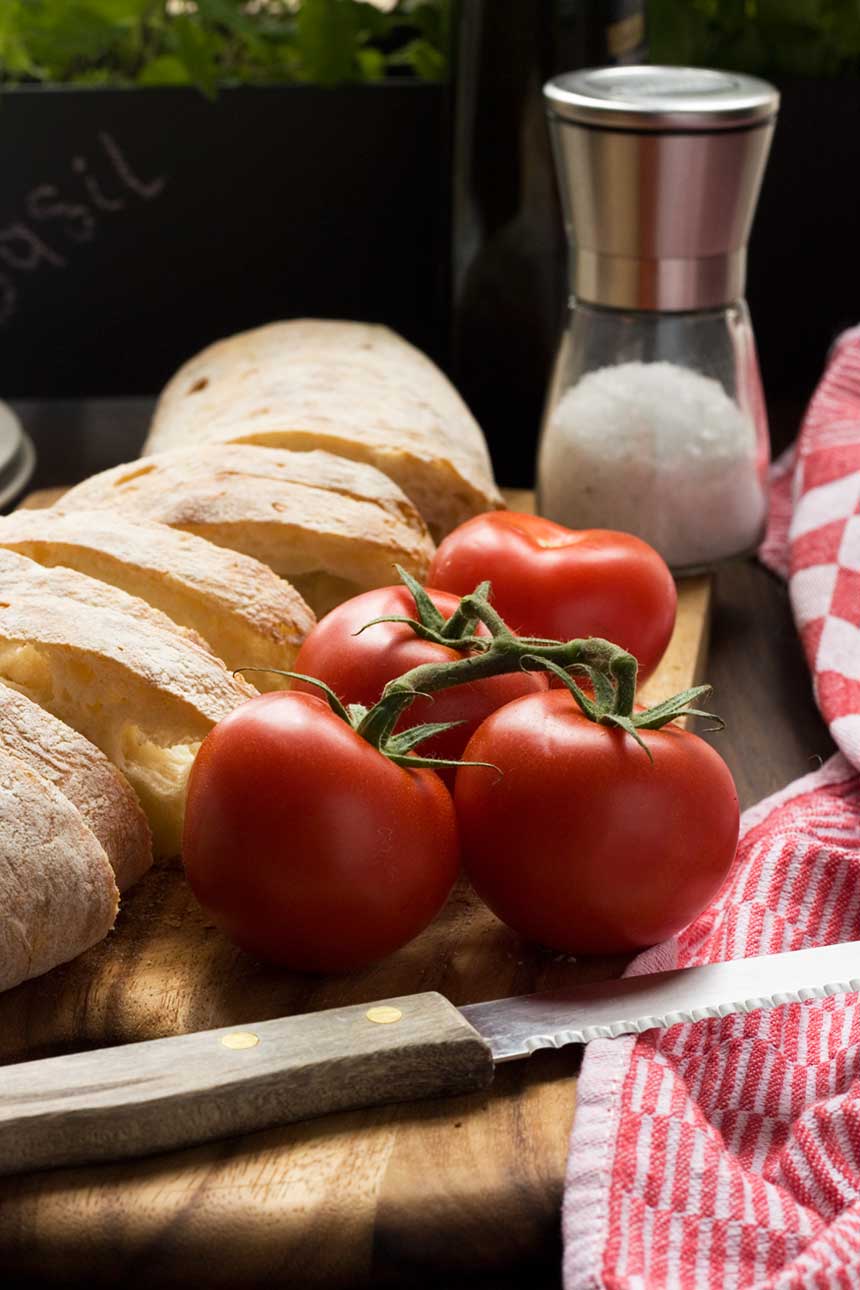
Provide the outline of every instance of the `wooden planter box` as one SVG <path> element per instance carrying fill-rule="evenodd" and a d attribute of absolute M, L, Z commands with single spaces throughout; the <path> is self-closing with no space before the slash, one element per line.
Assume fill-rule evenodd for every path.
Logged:
<path fill-rule="evenodd" d="M 307 314 L 385 321 L 438 357 L 443 354 L 447 329 L 448 233 L 446 92 L 438 85 L 399 81 L 330 90 L 313 87 L 230 88 L 211 103 L 192 88 L 120 90 L 30 86 L 0 93 L 0 396 L 147 393 L 157 390 L 182 360 L 216 337 L 275 318 Z"/>

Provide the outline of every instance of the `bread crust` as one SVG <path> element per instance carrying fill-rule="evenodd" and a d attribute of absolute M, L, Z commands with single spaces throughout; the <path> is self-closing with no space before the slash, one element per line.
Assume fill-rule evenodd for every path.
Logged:
<path fill-rule="evenodd" d="M 197 632 L 231 670 L 244 667 L 290 669 L 298 649 L 316 621 L 312 611 L 292 585 L 257 560 L 156 521 L 132 518 L 117 511 L 64 512 L 56 507 L 42 510 L 20 511 L 0 519 L 0 547 L 13 550 L 47 567 L 66 566 L 139 597 L 182 625 Z M 261 671 L 250 678 L 258 689 L 282 688 L 284 680 Z"/>
<path fill-rule="evenodd" d="M 400 564 L 420 579 L 425 576 L 435 547 L 420 516 L 396 484 L 371 466 L 322 452 L 299 452 L 225 444 L 209 448 L 166 452 L 107 470 L 74 487 L 58 503 L 63 511 L 114 509 L 183 529 L 260 560 L 297 585 L 318 615 L 349 595 L 396 581 L 395 564 Z M 321 575 L 339 585 L 320 592 L 313 580 Z"/>
<path fill-rule="evenodd" d="M 502 506 L 483 434 L 457 391 L 429 358 L 390 329 L 379 325 L 318 319 L 301 319 L 274 323 L 220 340 L 189 360 L 172 378 L 161 394 L 143 454 L 228 441 L 302 450 L 318 448 L 372 464 L 395 480 L 421 511 L 436 540 L 474 514 Z"/>
<path fill-rule="evenodd" d="M 92 741 L 129 778 L 148 815 L 157 855 L 175 854 L 179 850 L 186 778 L 197 746 L 214 724 L 257 691 L 241 679 L 233 676 L 200 639 L 142 601 L 115 588 L 65 568 L 45 568 L 16 553 L 0 549 L 0 677 Z"/>
<path fill-rule="evenodd" d="M 146 817 L 130 784 L 95 745 L 21 693 L 0 682 L 0 750 L 24 763 L 37 774 L 53 783 L 76 808 L 104 850 L 113 870 L 119 892 L 126 891 L 151 866 L 153 858 L 152 837 Z"/>
<path fill-rule="evenodd" d="M 112 869 L 103 848 L 69 799 L 55 786 L 17 758 L 0 749 L 0 990 L 5 990 L 73 958 L 103 938 L 114 924 L 118 906 L 118 894 Z"/>

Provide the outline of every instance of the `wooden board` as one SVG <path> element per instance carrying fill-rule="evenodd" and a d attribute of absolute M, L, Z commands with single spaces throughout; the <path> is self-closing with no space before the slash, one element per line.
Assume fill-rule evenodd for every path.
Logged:
<path fill-rule="evenodd" d="M 152 1287 L 358 1286 L 367 1283 L 432 1286 L 541 1284 L 557 1282 L 559 1210 L 580 1051 L 569 1049 L 501 1067 L 489 1094 L 352 1113 L 138 1162 L 36 1174 L 0 1182 L 0 1258 L 5 1284 Z M 381 964 L 350 977 L 310 979 L 264 967 L 236 949 L 213 928 L 188 892 L 178 863 L 156 868 L 125 897 L 115 933 L 78 960 L 0 997 L 0 1062 L 222 1026 L 435 988 L 459 1004 L 617 974 L 622 961 L 575 961 L 522 944 L 460 884 L 439 918 L 421 937 Z M 666 658 L 645 691 L 653 701 L 698 679 L 706 650 L 710 583 L 697 578 L 681 584 L 677 627 Z M 30 505 L 47 505 L 57 493 L 33 495 Z M 510 502 L 523 508 L 529 495 L 511 494 Z"/>

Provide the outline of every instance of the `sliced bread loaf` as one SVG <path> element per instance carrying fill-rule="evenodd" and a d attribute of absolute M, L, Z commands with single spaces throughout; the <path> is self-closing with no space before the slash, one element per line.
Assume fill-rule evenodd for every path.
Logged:
<path fill-rule="evenodd" d="M 186 779 L 198 745 L 215 723 L 255 692 L 249 684 L 233 676 L 194 633 L 179 626 L 138 598 L 66 568 L 45 568 L 16 553 L 0 549 L 0 677 L 96 744 L 133 785 L 148 816 L 157 855 L 177 854 L 180 846 Z"/>
<path fill-rule="evenodd" d="M 102 847 L 71 801 L 55 786 L 17 758 L 0 749 L 0 990 L 5 990 L 73 958 L 103 938 L 113 926 L 118 906 L 118 894 L 112 869 Z"/>
<path fill-rule="evenodd" d="M 426 519 L 436 540 L 475 513 L 501 506 L 483 433 L 455 389 L 429 358 L 386 327 L 355 322 L 313 319 L 277 322 L 218 341 L 187 362 L 168 383 L 160 398 L 144 454 L 192 446 L 203 454 L 211 443 L 237 442 L 297 450 L 321 449 L 376 466 L 400 485 Z"/>
<path fill-rule="evenodd" d="M 196 631 L 231 670 L 245 667 L 290 669 L 299 647 L 315 622 L 313 613 L 297 591 L 262 562 L 156 521 L 132 518 L 118 511 L 64 512 L 51 508 L 43 510 L 23 510 L 0 519 L 0 546 L 26 556 L 44 566 L 66 566 L 128 592 L 167 614 L 172 620 Z M 285 681 L 273 673 L 258 672 L 248 677 L 258 690 L 283 688 Z"/>
<path fill-rule="evenodd" d="M 128 782 L 95 745 L 21 693 L 0 682 L 0 749 L 24 762 L 34 771 L 54 784 L 75 806 L 103 848 L 113 869 L 120 893 L 126 890 L 152 865 L 153 852 L 150 829 L 137 797 Z"/>
<path fill-rule="evenodd" d="M 373 467 L 324 452 L 298 452 L 225 444 L 202 450 L 166 452 L 107 470 L 72 488 L 58 503 L 63 512 L 109 509 L 180 528 L 257 559 L 291 582 L 318 615 L 357 593 L 395 581 L 394 564 L 399 563 L 421 580 L 435 549 L 419 513 L 395 483 Z"/>

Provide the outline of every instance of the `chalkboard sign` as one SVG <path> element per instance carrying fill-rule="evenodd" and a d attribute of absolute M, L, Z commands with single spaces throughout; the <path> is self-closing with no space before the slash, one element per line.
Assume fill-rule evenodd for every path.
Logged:
<path fill-rule="evenodd" d="M 447 327 L 447 138 L 445 90 L 433 84 L 397 82 L 329 90 L 313 87 L 227 88 L 211 103 L 192 89 L 105 90 L 31 87 L 0 92 L 0 397 L 154 393 L 184 358 L 219 336 L 277 318 L 313 315 L 387 322 L 436 357 L 443 357 Z"/>

